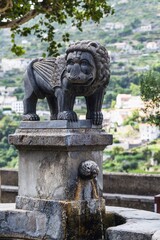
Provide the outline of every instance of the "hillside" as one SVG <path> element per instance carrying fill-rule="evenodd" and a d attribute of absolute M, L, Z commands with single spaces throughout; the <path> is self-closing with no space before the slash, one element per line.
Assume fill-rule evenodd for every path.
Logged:
<path fill-rule="evenodd" d="M 71 19 L 68 19 L 68 24 L 64 26 L 60 26 L 56 25 L 56 31 L 57 41 L 60 41 L 60 32 L 69 32 L 71 41 L 74 41 L 86 39 L 97 40 L 107 47 L 111 58 L 111 79 L 107 91 L 104 102 L 107 108 L 113 107 L 116 97 L 118 93 L 130 93 L 133 95 L 139 95 L 139 85 L 140 75 L 157 64 L 157 70 L 160 71 L 160 41 L 159 37 L 160 31 L 160 0 L 112 0 L 110 3 L 114 5 L 115 11 L 114 15 L 103 18 L 100 24 L 96 24 L 90 21 L 83 24 L 83 32 L 78 31 L 76 28 L 71 26 Z M 130 151 L 126 151 L 120 148 L 113 148 L 113 151 L 107 150 L 104 154 L 104 165 L 104 169 L 108 171 L 149 172 L 151 171 L 156 173 L 160 171 L 159 162 L 152 167 L 151 160 L 156 160 L 155 152 L 157 153 L 160 142 L 158 141 L 149 147 L 143 146 L 139 149 L 134 149 Z M 17 58 L 10 50 L 11 46 L 10 39 L 10 30 L 0 30 L 0 86 L 16 87 L 14 94 L 20 101 L 23 97 L 23 90 L 22 77 L 25 70 L 14 68 L 6 71 L 2 71 L 1 66 L 2 62 L 2 58 L 16 59 Z M 0 109 L 0 147 L 0 167 L 13 167 L 17 166 L 17 153 L 13 147 L 8 145 L 7 137 L 9 133 L 14 132 L 17 126 L 19 120 L 19 116 L 12 116 L 3 115 Z M 28 59 L 40 57 L 46 50 L 47 46 L 32 35 L 25 38 L 17 37 L 17 41 L 25 47 L 26 53 L 23 57 Z M 46 102 L 41 101 L 39 107 L 46 110 Z M 59 52 L 64 53 L 67 46 L 63 44 L 63 48 Z M 116 157 L 114 153 L 118 150 L 119 152 Z M 16 65 L 14 60 L 13 65 Z M 114 131 L 114 136 L 117 135 Z"/>
<path fill-rule="evenodd" d="M 97 40 L 106 46 L 110 52 L 112 76 L 105 100 L 106 106 L 109 107 L 111 103 L 116 97 L 117 93 L 130 93 L 134 95 L 139 94 L 139 75 L 144 71 L 149 70 L 149 68 L 158 63 L 160 55 L 160 42 L 159 37 L 160 29 L 159 25 L 160 17 L 160 4 L 159 0 L 115 0 L 111 2 L 115 9 L 115 14 L 104 18 L 103 19 L 100 24 L 96 24 L 90 21 L 83 24 L 83 32 L 78 31 L 76 28 L 71 26 L 71 19 L 68 20 L 68 24 L 63 26 L 56 25 L 56 32 L 57 40 L 60 41 L 60 32 L 69 32 L 71 41 L 75 41 L 85 39 L 90 39 Z M 35 58 L 41 56 L 46 50 L 47 45 L 38 40 L 34 36 L 30 36 L 25 38 L 18 37 L 17 41 L 24 46 L 27 52 L 24 56 L 26 58 Z M 10 51 L 11 44 L 9 36 L 10 34 L 9 30 L 1 30 L 0 39 L 0 43 L 1 47 L 0 52 L 0 58 L 17 58 Z M 16 76 L 11 75 L 12 80 L 10 85 L 14 85 L 19 87 L 20 81 L 16 81 Z M 8 84 L 9 79 L 7 74 L 6 82 L 3 76 L 3 84 L 1 77 L 0 81 L 0 85 Z M 66 47 L 63 43 L 63 48 L 59 51 L 63 54 L 67 46 Z"/>
<path fill-rule="evenodd" d="M 83 32 L 78 31 L 75 27 L 71 27 L 71 20 L 68 20 L 67 26 L 60 26 L 55 23 L 56 29 L 57 40 L 59 40 L 60 42 L 59 33 L 65 31 L 71 34 L 71 41 L 74 41 L 84 39 L 91 39 L 100 41 L 102 44 L 106 45 L 117 42 L 128 41 L 131 45 L 135 47 L 138 43 L 144 43 L 148 41 L 153 41 L 159 39 L 159 32 L 160 8 L 160 4 L 159 0 L 134 0 L 136 1 L 128 0 L 113 0 L 110 4 L 114 6 L 115 11 L 114 15 L 103 18 L 100 24 L 95 24 L 91 21 L 83 24 Z M 24 38 L 20 37 L 18 41 L 20 43 L 26 48 L 27 52 L 24 57 L 31 57 L 32 55 L 37 58 L 37 53 L 42 54 L 46 46 L 32 36 Z M 0 41 L 1 48 L 0 51 L 0 57 L 4 57 L 9 56 L 13 58 L 15 56 L 11 53 L 9 53 L 10 41 L 9 36 L 10 34 L 9 30 L 1 30 Z M 151 31 L 135 32 L 134 30 L 141 26 L 145 26 L 151 24 L 152 26 Z M 108 25 L 112 23 L 119 23 L 119 27 L 118 25 L 111 27 Z M 36 52 L 31 51 L 30 51 L 36 48 Z M 31 21 L 36 21 L 35 19 Z M 27 24 L 30 25 L 30 23 Z M 62 47 L 65 48 L 65 46 Z"/>

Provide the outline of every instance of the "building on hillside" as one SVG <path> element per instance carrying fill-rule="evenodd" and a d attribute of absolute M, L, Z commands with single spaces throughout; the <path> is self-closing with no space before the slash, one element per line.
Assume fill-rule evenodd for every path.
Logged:
<path fill-rule="evenodd" d="M 14 103 L 13 101 L 11 108 L 12 108 L 12 112 L 19 113 L 23 113 L 23 101 L 15 101 Z"/>
<path fill-rule="evenodd" d="M 9 71 L 13 69 L 19 69 L 24 71 L 31 60 L 32 59 L 25 59 L 21 58 L 17 59 L 9 59 L 3 58 L 1 61 L 1 67 L 3 72 Z"/>
<path fill-rule="evenodd" d="M 139 30 L 142 32 L 151 31 L 152 29 L 152 25 L 150 24 L 146 25 L 142 25 Z"/>
<path fill-rule="evenodd" d="M 104 125 L 109 126 L 112 128 L 117 124 L 118 126 L 122 126 L 125 119 L 132 115 L 133 111 L 137 109 L 139 109 L 139 110 L 144 107 L 143 101 L 141 100 L 140 96 L 133 96 L 130 94 L 118 94 L 117 96 L 115 108 L 107 112 L 103 111 L 104 121 Z"/>
<path fill-rule="evenodd" d="M 6 87 L 4 86 L 0 86 L 0 95 L 5 95 L 6 89 Z"/>
<path fill-rule="evenodd" d="M 124 28 L 124 24 L 120 22 L 116 22 L 114 25 L 114 29 L 119 29 L 123 30 Z"/>
<path fill-rule="evenodd" d="M 8 108 L 12 109 L 12 105 L 14 101 L 15 103 L 17 101 L 17 97 L 15 96 L 0 96 L 0 109 L 3 109 L 1 110 Z"/>
<path fill-rule="evenodd" d="M 149 124 L 147 123 L 141 123 L 143 124 L 139 124 L 140 137 L 142 141 L 151 141 L 157 139 L 160 135 L 160 130 L 158 126 Z"/>
<path fill-rule="evenodd" d="M 130 94 L 118 94 L 116 99 L 116 103 L 115 108 L 120 109 L 139 109 L 144 107 L 144 104 L 140 96 L 133 96 Z"/>
<path fill-rule="evenodd" d="M 24 45 L 30 45 L 30 42 L 26 39 L 22 39 L 21 44 Z"/>
<path fill-rule="evenodd" d="M 132 110 L 130 109 L 115 109 L 111 110 L 107 112 L 104 112 L 103 110 L 104 122 L 104 126 L 105 124 L 111 127 L 112 128 L 114 128 L 115 124 L 118 124 L 116 125 L 121 126 L 126 118 L 130 116 L 132 114 Z"/>
<path fill-rule="evenodd" d="M 0 95 L 5 96 L 12 96 L 16 88 L 17 87 L 10 87 L 0 86 Z"/>
<path fill-rule="evenodd" d="M 114 23 L 112 22 L 108 22 L 107 24 L 106 22 L 105 29 L 110 29 L 110 30 L 114 29 Z"/>
<path fill-rule="evenodd" d="M 148 42 L 146 45 L 146 48 L 150 50 L 157 50 L 159 48 L 157 42 L 153 41 L 152 42 Z"/>
<path fill-rule="evenodd" d="M 125 42 L 119 42 L 114 44 L 117 49 L 121 49 L 125 50 L 126 49 L 128 44 Z"/>
<path fill-rule="evenodd" d="M 128 0 L 122 0 L 118 1 L 118 4 L 127 4 L 128 2 Z"/>
<path fill-rule="evenodd" d="M 123 31 L 124 27 L 124 24 L 120 22 L 112 23 L 114 22 L 110 22 L 106 23 L 106 24 L 104 28 L 104 30 L 107 29 L 113 30 L 114 29 L 122 29 Z"/>
<path fill-rule="evenodd" d="M 124 53 L 134 54 L 135 52 L 135 51 L 131 45 L 126 42 L 117 42 L 119 43 L 115 43 L 114 46 L 119 50 L 121 51 L 119 52 L 126 52 Z"/>

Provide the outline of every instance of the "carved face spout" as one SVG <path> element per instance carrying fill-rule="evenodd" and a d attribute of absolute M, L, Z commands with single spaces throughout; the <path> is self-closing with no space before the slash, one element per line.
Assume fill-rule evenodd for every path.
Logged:
<path fill-rule="evenodd" d="M 75 52 L 70 52 L 67 57 L 66 75 L 69 82 L 73 84 L 87 86 L 91 85 L 94 80 L 95 80 L 96 74 L 96 67 L 94 59 L 91 53 L 87 52 L 77 51 L 73 51 Z"/>

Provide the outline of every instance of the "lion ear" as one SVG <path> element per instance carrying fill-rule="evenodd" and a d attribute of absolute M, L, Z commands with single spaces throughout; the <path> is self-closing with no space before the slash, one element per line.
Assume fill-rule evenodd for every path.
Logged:
<path fill-rule="evenodd" d="M 87 45 L 95 48 L 98 48 L 98 42 L 91 42 Z"/>

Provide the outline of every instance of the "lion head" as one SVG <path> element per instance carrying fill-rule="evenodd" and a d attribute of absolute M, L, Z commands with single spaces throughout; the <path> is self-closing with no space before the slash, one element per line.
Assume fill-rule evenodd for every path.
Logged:
<path fill-rule="evenodd" d="M 80 85 L 87 86 L 91 85 L 95 78 L 96 74 L 96 67 L 94 59 L 90 52 L 83 51 L 73 51 L 75 52 L 71 52 L 67 55 L 66 72 L 66 77 L 68 80 L 68 82 L 74 85 Z"/>
<path fill-rule="evenodd" d="M 90 92 L 94 92 L 98 88 L 102 86 L 104 87 L 108 85 L 110 76 L 109 64 L 110 62 L 107 50 L 99 43 L 94 41 L 88 41 L 90 40 L 86 41 L 81 41 L 74 43 L 70 44 L 70 45 L 66 52 L 66 60 L 67 62 L 65 70 L 65 77 L 69 83 L 74 84 L 74 88 L 76 92 L 76 88 L 75 86 L 81 86 L 85 87 L 85 90 L 81 88 L 83 93 L 90 94 Z"/>

